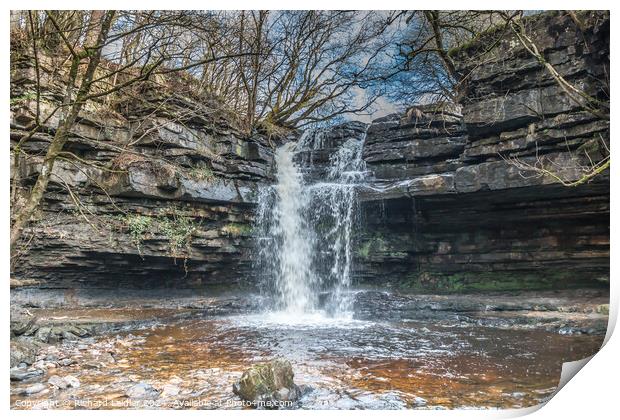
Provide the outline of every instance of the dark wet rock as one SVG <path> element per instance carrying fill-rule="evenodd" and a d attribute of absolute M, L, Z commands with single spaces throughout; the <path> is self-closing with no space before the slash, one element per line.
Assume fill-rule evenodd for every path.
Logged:
<path fill-rule="evenodd" d="M 44 391 L 48 391 L 47 387 L 43 384 L 41 383 L 37 383 L 29 386 L 23 389 L 21 392 L 24 395 L 28 395 L 39 394 L 43 392 Z"/>
<path fill-rule="evenodd" d="M 130 387 L 125 393 L 128 398 L 137 399 L 154 399 L 160 396 L 160 391 L 156 389 L 151 385 L 145 382 L 141 382 Z"/>
<path fill-rule="evenodd" d="M 44 374 L 43 370 L 37 369 L 28 369 L 21 367 L 10 368 L 10 381 L 23 381 L 31 379 Z"/>
<path fill-rule="evenodd" d="M 35 333 L 34 337 L 39 341 L 44 343 L 48 343 L 48 342 L 52 343 L 57 341 L 57 337 L 53 336 L 52 335 L 52 328 L 50 327 L 40 327 Z"/>
<path fill-rule="evenodd" d="M 572 101 L 544 67 L 526 51 L 512 33 L 495 32 L 503 37 L 498 40 L 483 39 L 455 53 L 454 58 L 459 71 L 470 76 L 459 107 L 434 105 L 415 106 L 403 115 L 391 115 L 375 121 L 369 126 L 363 152 L 371 177 L 367 188 L 360 189 L 363 225 L 358 237 L 357 276 L 360 280 L 381 279 L 424 291 L 516 290 L 530 288 L 552 288 L 604 284 L 609 277 L 609 172 L 605 171 L 590 183 L 573 188 L 565 188 L 554 178 L 528 169 L 527 165 L 548 170 L 570 183 L 584 175 L 583 169 L 606 157 L 609 144 L 609 121 L 587 112 Z M 603 82 L 605 69 L 609 67 L 609 12 L 584 12 L 582 16 L 588 28 L 583 34 L 565 12 L 548 12 L 528 18 L 528 27 L 545 57 L 568 81 L 609 105 Z M 498 45 L 485 56 L 482 52 L 496 41 Z"/>
<path fill-rule="evenodd" d="M 17 336 L 22 335 L 32 328 L 36 323 L 37 317 L 28 310 L 27 309 L 17 305 L 12 305 L 10 315 L 10 322 L 11 334 Z"/>
<path fill-rule="evenodd" d="M 68 324 L 44 323 L 40 322 L 35 328 L 31 328 L 24 333 L 25 336 L 32 336 L 37 340 L 43 343 L 49 343 L 51 344 L 58 343 L 64 340 L 72 341 L 76 341 L 80 339 L 91 335 L 91 331 L 87 328 L 75 325 L 70 323 Z"/>
<path fill-rule="evenodd" d="M 243 400 L 257 404 L 267 402 L 297 401 L 300 396 L 300 390 L 293 380 L 294 376 L 291 363 L 287 359 L 280 358 L 267 363 L 254 365 L 249 369 L 244 372 L 239 382 L 233 384 L 233 392 Z"/>
<path fill-rule="evenodd" d="M 31 341 L 21 340 L 11 340 L 10 347 L 10 363 L 11 367 L 24 363 L 29 365 L 35 362 L 39 349 L 37 345 Z"/>
<path fill-rule="evenodd" d="M 72 388 L 76 388 L 80 387 L 80 383 L 79 379 L 73 376 L 69 375 L 62 377 L 56 375 L 52 375 L 48 380 L 48 384 L 52 385 L 60 389 Z"/>
<path fill-rule="evenodd" d="M 139 104 L 119 97 L 120 104 L 94 112 L 83 108 L 63 150 L 78 156 L 75 162 L 57 161 L 38 216 L 40 222 L 29 225 L 29 244 L 36 252 L 26 253 L 14 270 L 15 280 L 34 279 L 42 286 L 66 290 L 66 304 L 73 305 L 72 290 L 84 287 L 136 287 L 142 290 L 145 286 L 198 288 L 206 284 L 228 284 L 248 279 L 253 274 L 249 256 L 251 245 L 251 225 L 258 186 L 270 181 L 272 174 L 273 148 L 284 139 L 256 132 L 249 135 L 236 125 L 237 118 L 225 111 L 225 106 L 213 98 L 191 99 L 178 92 L 163 92 L 161 87 L 145 86 Z M 22 180 L 34 179 L 39 172 L 43 161 L 42 157 L 59 122 L 59 118 L 50 118 L 28 144 L 25 151 L 33 159 L 24 159 L 20 166 Z M 11 83 L 11 95 L 20 98 L 36 78 L 31 53 L 14 46 L 19 57 Z M 20 101 L 11 110 L 11 137 L 13 144 L 28 130 L 36 113 L 34 101 Z M 41 112 L 49 113 L 54 106 L 55 93 L 62 81 L 50 68 L 41 67 L 42 94 L 53 102 L 41 104 Z M 175 229 L 183 229 L 174 223 L 187 218 L 197 226 L 181 258 L 172 247 Z M 89 222 L 73 214 L 74 203 L 66 188 L 56 188 L 65 183 L 84 205 L 89 208 Z M 137 238 L 134 222 L 143 224 L 143 237 Z M 115 168 L 111 172 L 100 168 Z M 25 181 L 23 188 L 31 188 Z"/>
<path fill-rule="evenodd" d="M 582 289 L 573 291 L 537 292 L 520 292 L 514 295 L 491 293 L 450 294 L 446 295 L 413 294 L 367 290 L 356 292 L 353 298 L 356 319 L 374 320 L 378 318 L 393 320 L 412 320 L 461 325 L 517 330 L 534 328 L 567 335 L 574 334 L 604 335 L 607 328 L 608 317 L 596 311 L 601 301 L 608 301 L 606 291 L 594 289 Z M 421 333 L 431 332 L 426 328 L 420 328 Z"/>

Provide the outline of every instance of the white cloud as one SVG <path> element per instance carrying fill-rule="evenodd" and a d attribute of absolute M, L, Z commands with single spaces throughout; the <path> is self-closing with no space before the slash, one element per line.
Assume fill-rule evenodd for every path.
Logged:
<path fill-rule="evenodd" d="M 383 96 L 379 96 L 375 101 L 371 107 L 363 114 L 348 114 L 348 120 L 359 121 L 369 123 L 378 118 L 401 111 L 398 107 L 387 98 Z M 356 107 L 361 107 L 367 102 L 367 93 L 363 88 L 356 87 L 351 90 L 353 105 Z"/>

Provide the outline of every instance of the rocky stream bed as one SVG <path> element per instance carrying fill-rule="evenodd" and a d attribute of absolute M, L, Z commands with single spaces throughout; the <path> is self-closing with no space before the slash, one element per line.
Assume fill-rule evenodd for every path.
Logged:
<path fill-rule="evenodd" d="M 301 396 L 290 408 L 408 408 L 431 409 L 456 408 L 514 408 L 532 406 L 550 398 L 558 383 L 563 362 L 589 357 L 600 348 L 607 328 L 608 295 L 601 288 L 569 291 L 451 295 L 415 295 L 402 292 L 368 289 L 353 290 L 354 313 L 348 319 L 333 319 L 320 312 L 295 319 L 276 313 L 264 313 L 267 298 L 237 291 L 205 295 L 168 290 L 145 293 L 104 292 L 71 294 L 69 307 L 64 294 L 25 288 L 12 292 L 11 405 L 14 409 L 75 408 L 245 408 L 231 387 L 251 365 L 283 357 L 290 361 Z"/>

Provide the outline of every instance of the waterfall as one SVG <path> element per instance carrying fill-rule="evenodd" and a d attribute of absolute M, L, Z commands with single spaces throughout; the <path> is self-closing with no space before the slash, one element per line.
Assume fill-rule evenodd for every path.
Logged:
<path fill-rule="evenodd" d="M 259 241 L 259 257 L 263 263 L 263 269 L 277 295 L 277 309 L 299 314 L 313 310 L 316 306 L 316 291 L 315 286 L 317 278 L 312 269 L 312 259 L 314 244 L 314 235 L 304 215 L 309 205 L 310 197 L 304 190 L 302 175 L 294 160 L 294 143 L 288 143 L 279 148 L 274 155 L 277 169 L 276 178 L 279 182 L 274 186 L 266 189 L 259 197 L 258 224 L 261 234 Z"/>
<path fill-rule="evenodd" d="M 288 143 L 278 148 L 275 154 L 276 184 L 261 190 L 256 224 L 259 232 L 258 249 L 259 268 L 264 276 L 264 283 L 276 298 L 276 309 L 292 314 L 306 314 L 320 311 L 334 317 L 352 317 L 352 301 L 348 291 L 351 281 L 353 231 L 356 218 L 356 186 L 365 179 L 366 167 L 361 155 L 366 133 L 360 138 L 349 138 L 330 156 L 328 164 L 318 181 L 307 175 L 313 168 L 312 153 L 324 147 L 325 130 L 305 131 L 296 144 Z M 319 299 L 320 294 L 326 298 Z"/>
<path fill-rule="evenodd" d="M 315 214 L 320 219 L 327 220 L 327 227 L 320 237 L 321 243 L 329 249 L 330 255 L 323 261 L 324 271 L 332 288 L 327 304 L 328 311 L 342 316 L 351 315 L 352 305 L 350 294 L 345 294 L 351 283 L 352 247 L 352 231 L 355 223 L 356 185 L 364 179 L 366 167 L 365 163 L 362 159 L 362 150 L 364 138 L 360 139 L 349 139 L 331 156 L 327 176 L 327 182 L 309 186 L 318 205 Z"/>

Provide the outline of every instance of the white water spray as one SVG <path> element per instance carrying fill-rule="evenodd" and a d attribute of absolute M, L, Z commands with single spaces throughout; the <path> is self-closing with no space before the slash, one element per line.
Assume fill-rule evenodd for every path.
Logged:
<path fill-rule="evenodd" d="M 352 237 L 355 218 L 356 187 L 365 177 L 365 164 L 362 159 L 363 138 L 352 138 L 344 142 L 330 158 L 324 182 L 313 183 L 305 182 L 301 167 L 295 163 L 295 154 L 300 151 L 311 152 L 324 147 L 323 132 L 305 132 L 296 145 L 289 143 L 277 149 L 275 156 L 277 184 L 262 191 L 259 201 L 257 225 L 262 234 L 259 240 L 259 258 L 266 276 L 266 282 L 277 298 L 276 308 L 292 315 L 306 315 L 324 310 L 334 317 L 348 318 L 352 316 L 352 302 L 347 291 L 351 283 L 352 249 Z M 320 293 L 327 294 L 320 309 Z M 312 156 L 309 161 L 303 160 L 303 166 L 312 166 Z"/>

